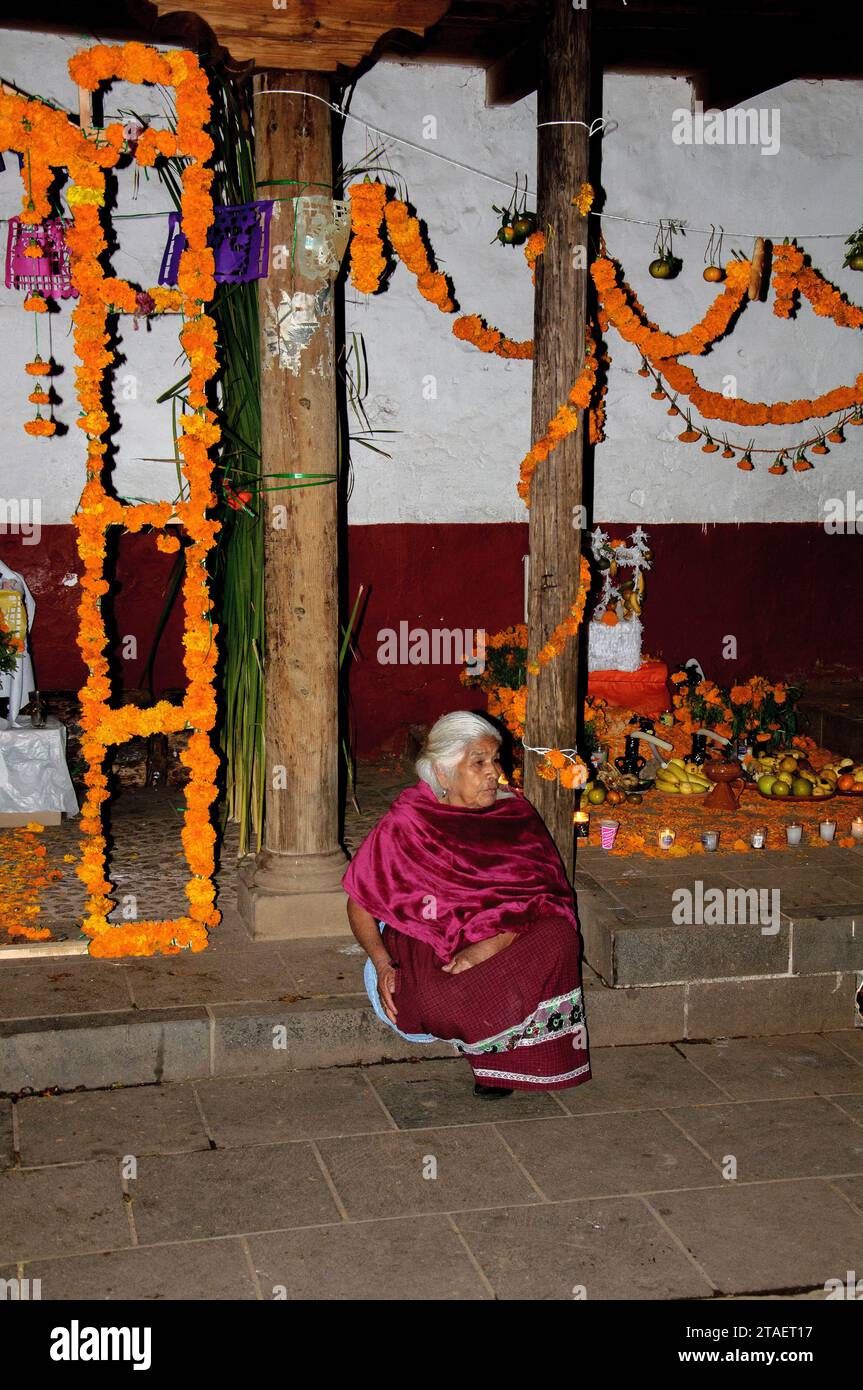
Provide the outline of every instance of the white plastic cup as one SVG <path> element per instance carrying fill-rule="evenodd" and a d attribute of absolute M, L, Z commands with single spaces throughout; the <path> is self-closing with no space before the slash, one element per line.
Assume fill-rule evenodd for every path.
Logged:
<path fill-rule="evenodd" d="M 613 820 L 602 820 L 600 823 L 600 831 L 601 847 L 606 850 L 611 850 L 614 844 L 618 828 L 619 828 L 619 823 Z"/>

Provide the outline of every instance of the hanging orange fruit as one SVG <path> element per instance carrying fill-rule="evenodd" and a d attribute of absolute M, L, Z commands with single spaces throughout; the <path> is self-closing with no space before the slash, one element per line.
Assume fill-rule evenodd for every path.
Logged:
<path fill-rule="evenodd" d="M 725 277 L 725 273 L 721 266 L 712 264 L 705 267 L 703 274 L 703 278 L 706 282 L 715 283 L 722 281 Z"/>
<path fill-rule="evenodd" d="M 669 251 L 654 260 L 648 266 L 649 273 L 653 278 L 664 279 L 676 278 L 682 266 L 682 262 Z"/>

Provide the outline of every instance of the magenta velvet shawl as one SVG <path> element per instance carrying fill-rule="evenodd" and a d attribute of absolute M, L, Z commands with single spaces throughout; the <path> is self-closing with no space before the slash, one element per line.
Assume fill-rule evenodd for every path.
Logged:
<path fill-rule="evenodd" d="M 342 881 L 351 899 L 395 929 L 429 944 L 445 962 L 466 944 L 487 938 L 501 931 L 525 931 L 539 918 L 564 917 L 577 926 L 572 895 L 558 852 L 540 816 L 522 794 L 500 799 L 486 809 L 472 810 L 441 803 L 425 781 L 403 791 L 357 851 Z"/>

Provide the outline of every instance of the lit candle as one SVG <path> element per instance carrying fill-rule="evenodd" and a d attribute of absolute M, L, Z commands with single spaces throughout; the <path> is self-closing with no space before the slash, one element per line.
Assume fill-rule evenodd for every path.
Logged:
<path fill-rule="evenodd" d="M 668 850 L 673 846 L 676 836 L 674 830 L 669 827 L 665 827 L 659 831 L 659 844 L 661 849 Z"/>
<path fill-rule="evenodd" d="M 590 817 L 588 812 L 583 810 L 578 810 L 573 813 L 573 820 L 576 838 L 587 838 L 589 835 L 589 825 Z"/>
<path fill-rule="evenodd" d="M 820 823 L 820 835 L 823 840 L 828 842 L 833 841 L 835 835 L 836 825 L 836 821 L 826 820 Z"/>
<path fill-rule="evenodd" d="M 863 841 L 863 817 L 858 816 L 852 821 L 851 828 L 851 834 L 855 840 L 859 842 Z"/>
<path fill-rule="evenodd" d="M 793 823 L 786 826 L 786 835 L 788 846 L 800 846 L 802 838 L 802 825 L 797 823 Z"/>
<path fill-rule="evenodd" d="M 766 828 L 761 827 L 756 829 L 751 832 L 750 839 L 751 846 L 755 849 L 763 849 L 766 841 Z"/>
<path fill-rule="evenodd" d="M 704 832 L 701 837 L 701 842 L 705 851 L 711 852 L 717 850 L 719 835 L 718 831 L 709 830 Z"/>

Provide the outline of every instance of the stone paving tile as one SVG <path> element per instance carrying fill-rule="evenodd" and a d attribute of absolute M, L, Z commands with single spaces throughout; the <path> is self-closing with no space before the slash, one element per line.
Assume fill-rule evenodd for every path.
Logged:
<path fill-rule="evenodd" d="M 210 1131 L 218 1148 L 277 1143 L 293 1140 L 376 1131 L 391 1131 L 393 1126 L 364 1080 L 364 1072 L 354 1068 L 338 1068 L 330 1070 L 296 1072 L 269 1077 L 219 1078 L 196 1082 L 195 1086 Z"/>
<path fill-rule="evenodd" d="M 721 1039 L 707 1045 L 680 1043 L 678 1047 L 694 1066 L 708 1074 L 732 1099 L 751 1100 L 775 1097 L 863 1091 L 863 1067 L 831 1045 L 828 1038 L 815 1033 L 761 1038 Z"/>
<path fill-rule="evenodd" d="M 509 1098 L 485 1102 L 473 1094 L 474 1078 L 466 1059 L 458 1058 L 451 1061 L 400 1063 L 369 1067 L 365 1073 L 401 1130 L 446 1125 L 473 1125 L 487 1121 L 492 1110 L 494 1117 L 525 1118 L 536 1116 L 560 1116 L 560 1108 L 549 1094 L 515 1090 Z"/>
<path fill-rule="evenodd" d="M 759 860 L 737 874 L 736 882 L 746 887 L 779 888 L 781 911 L 786 912 L 808 907 L 831 906 L 846 904 L 862 904 L 863 890 L 857 885 L 845 880 L 826 867 L 787 867 L 772 860 Z M 825 861 L 823 854 L 819 866 Z"/>
<path fill-rule="evenodd" d="M 274 1296 L 272 1291 L 282 1285 L 289 1300 L 407 1300 L 476 1301 L 491 1297 L 446 1217 L 428 1216 L 419 1218 L 376 1221 L 249 1237 L 249 1246 L 264 1299 Z"/>
<path fill-rule="evenodd" d="M 0 1169 L 11 1165 L 13 1161 L 13 1143 L 12 1110 L 11 1102 L 0 1098 Z"/>
<path fill-rule="evenodd" d="M 366 959 L 365 953 L 352 938 L 340 936 L 285 942 L 280 945 L 280 957 L 290 973 L 294 990 L 303 997 L 321 993 L 329 995 L 364 993 L 363 972 Z"/>
<path fill-rule="evenodd" d="M 65 957 L 39 963 L 21 964 L 7 962 L 0 973 L 0 1018 L 12 1019 L 128 1010 L 131 1006 L 130 997 L 124 976 L 124 966 L 116 962 L 97 961 L 86 958 Z"/>
<path fill-rule="evenodd" d="M 172 1156 L 146 1157 L 139 1162 L 137 1179 L 130 1185 L 135 1225 L 141 1244 L 286 1228 L 338 1220 L 338 1212 L 310 1145 L 297 1143 Z"/>
<path fill-rule="evenodd" d="M 721 1188 L 707 1192 L 679 1192 L 649 1199 L 649 1204 L 681 1240 L 723 1292 L 761 1291 L 822 1285 L 827 1278 L 844 1277 L 847 1269 L 859 1267 L 863 1240 L 863 1217 L 857 1219 L 843 1198 L 821 1181 L 752 1184 L 747 1186 L 726 1182 Z"/>
<path fill-rule="evenodd" d="M 836 1094 L 830 1097 L 841 1109 L 863 1126 L 863 1095 L 859 1094 Z"/>
<path fill-rule="evenodd" d="M 619 879 L 604 880 L 603 886 L 627 909 L 633 914 L 636 921 L 645 918 L 663 919 L 671 926 L 671 914 L 674 906 L 672 895 L 675 889 L 692 884 L 697 877 L 703 882 L 705 892 L 712 888 L 718 888 L 724 892 L 736 886 L 735 880 L 718 872 L 708 872 L 702 866 L 692 875 L 681 870 L 675 877 L 640 877 L 627 880 Z"/>
<path fill-rule="evenodd" d="M 493 1287 L 499 1300 L 571 1300 L 582 1286 L 588 1301 L 611 1299 L 629 1300 L 709 1297 L 714 1290 L 638 1198 L 621 1198 L 599 1201 L 563 1202 L 532 1209 L 519 1208 L 455 1214 L 454 1220 Z"/>
<path fill-rule="evenodd" d="M 681 1108 L 674 1111 L 674 1119 L 690 1138 L 720 1163 L 730 1154 L 737 1160 L 737 1181 L 743 1183 L 771 1179 L 838 1174 L 863 1173 L 863 1129 L 826 1099 L 815 1097 L 800 1099 L 781 1099 L 697 1108 Z"/>
<path fill-rule="evenodd" d="M 47 1165 L 104 1157 L 209 1149 L 209 1142 L 195 1102 L 194 1093 L 190 1085 L 172 1084 L 110 1089 L 22 1099 L 17 1106 L 22 1164 L 26 1166 Z"/>
<path fill-rule="evenodd" d="M 578 1115 L 594 1112 L 650 1109 L 686 1104 L 709 1104 L 727 1099 L 720 1088 L 703 1075 L 670 1044 L 591 1048 L 592 1079 L 589 1083 L 555 1093 L 569 1113 Z"/>
<path fill-rule="evenodd" d="M 113 1162 L 102 1161 L 65 1167 L 35 1170 L 8 1170 L 0 1176 L 0 1263 L 130 1246 L 132 1240 L 124 1203 L 118 1165 Z"/>
<path fill-rule="evenodd" d="M 718 1169 L 694 1147 L 664 1115 L 654 1111 L 631 1113 L 616 1113 L 516 1123 L 499 1122 L 497 1129 L 549 1200 L 556 1201 L 585 1197 L 715 1185 L 722 1180 Z"/>
<path fill-rule="evenodd" d="M 537 1201 L 541 1200 L 490 1125 L 469 1126 L 323 1140 L 317 1145 L 350 1219 L 357 1220 Z M 435 1171 L 429 1160 L 436 1160 L 436 1177 L 423 1175 Z"/>
<path fill-rule="evenodd" d="M 849 1177 L 831 1179 L 831 1186 L 841 1191 L 856 1211 L 863 1215 L 863 1176 L 853 1176 Z"/>
<path fill-rule="evenodd" d="M 839 1048 L 849 1056 L 863 1065 L 863 1027 L 831 1031 L 825 1034 L 832 1044 Z"/>
<path fill-rule="evenodd" d="M 136 1301 L 175 1301 L 196 1300 L 219 1301 L 257 1299 L 257 1290 L 239 1239 L 218 1239 L 147 1247 L 46 1261 L 36 1260 L 25 1265 L 25 1277 L 42 1279 L 42 1300 L 81 1301 L 125 1300 Z"/>
<path fill-rule="evenodd" d="M 137 1007 L 144 1009 L 199 1004 L 228 1003 L 273 1000 L 295 994 L 294 982 L 279 953 L 278 946 L 262 943 L 249 943 L 248 948 L 191 954 L 186 953 L 181 957 L 158 957 L 123 965 Z"/>

